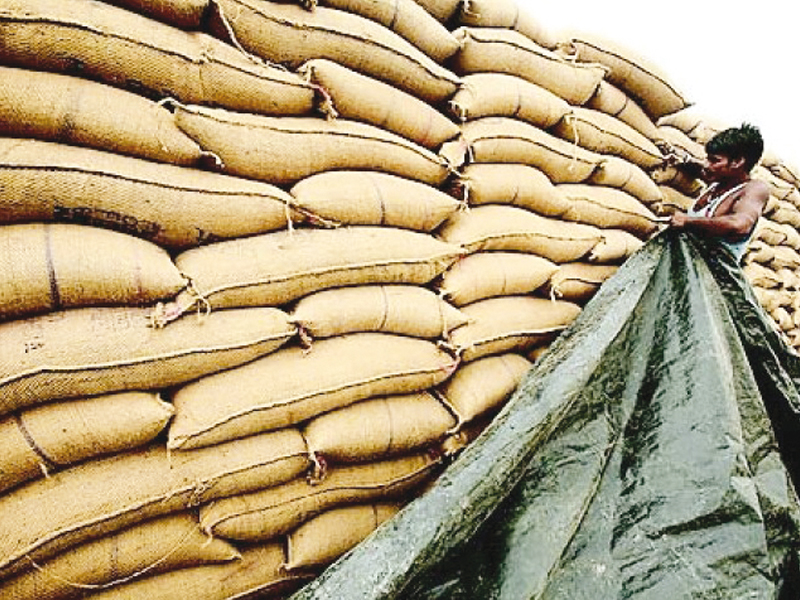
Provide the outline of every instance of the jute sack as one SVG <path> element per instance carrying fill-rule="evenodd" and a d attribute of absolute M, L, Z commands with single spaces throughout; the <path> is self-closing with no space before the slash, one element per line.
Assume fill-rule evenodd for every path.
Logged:
<path fill-rule="evenodd" d="M 774 247 L 767 244 L 760 240 L 752 240 L 749 244 L 744 259 L 744 263 L 755 262 L 764 265 L 770 263 L 775 256 Z"/>
<path fill-rule="evenodd" d="M 454 16 L 460 5 L 462 0 L 415 0 L 418 4 L 424 8 L 428 13 L 432 15 L 441 22 L 447 22 Z"/>
<path fill-rule="evenodd" d="M 602 156 L 552 135 L 535 126 L 518 120 L 505 117 L 486 117 L 463 124 L 460 140 L 444 143 L 439 153 L 452 165 L 461 164 L 467 156 L 472 163 L 509 163 L 529 165 L 541 170 L 554 182 L 581 182 L 587 180 L 603 161 Z"/>
<path fill-rule="evenodd" d="M 12 137 L 33 138 L 95 148 L 156 161 L 184 165 L 195 165 L 203 155 L 200 147 L 177 127 L 171 114 L 168 110 L 141 96 L 103 84 L 65 75 L 0 66 L 0 77 L 3 81 L 0 91 L 0 135 Z"/>
<path fill-rule="evenodd" d="M 341 10 L 360 15 L 378 23 L 396 33 L 437 62 L 441 64 L 458 51 L 459 43 L 448 29 L 414 0 L 317 0 L 320 5 Z"/>
<path fill-rule="evenodd" d="M 192 513 L 186 512 L 157 518 L 72 548 L 0 584 L 0 595 L 17 600 L 75 600 L 86 597 L 88 593 L 101 591 L 115 585 L 121 585 L 136 577 L 153 575 L 173 570 L 206 564 L 221 563 L 241 559 L 241 554 L 225 540 L 210 538 L 201 532 L 196 516 Z"/>
<path fill-rule="evenodd" d="M 144 305 L 175 296 L 187 283 L 166 251 L 150 242 L 122 233 L 81 225 L 50 223 L 32 223 L 0 226 L 0 272 L 4 273 L 0 292 L 0 319 L 19 318 L 45 312 L 69 308 L 106 305 Z"/>
<path fill-rule="evenodd" d="M 705 159 L 705 150 L 703 146 L 690 138 L 688 135 L 676 127 L 668 125 L 659 125 L 657 128 L 657 136 L 655 139 L 659 144 L 663 144 L 666 148 L 665 154 L 672 153 L 679 157 L 683 157 L 688 156 L 696 160 L 701 161 Z"/>
<path fill-rule="evenodd" d="M 361 169 L 383 171 L 438 186 L 450 172 L 445 160 L 423 147 L 392 133 L 371 125 L 340 119 L 327 121 L 323 119 L 294 117 L 270 117 L 197 107 L 182 106 L 176 109 L 175 116 L 178 126 L 203 147 L 221 158 L 224 170 L 228 174 L 265 181 L 275 184 L 292 184 L 312 174 L 335 169 Z"/>
<path fill-rule="evenodd" d="M 466 166 L 458 175 L 454 193 L 466 200 L 470 206 L 486 204 L 509 204 L 530 210 L 545 216 L 558 217 L 568 210 L 569 202 L 558 189 L 542 171 L 531 166 L 519 164 L 503 164 L 475 163 Z"/>
<path fill-rule="evenodd" d="M 531 254 L 495 251 L 475 253 L 460 260 L 444 273 L 438 286 L 439 291 L 455 306 L 462 306 L 488 297 L 508 295 L 520 295 L 530 293 L 544 285 L 552 275 L 558 270 L 558 266 L 550 260 Z"/>
<path fill-rule="evenodd" d="M 796 229 L 800 229 L 800 211 L 790 202 L 786 201 L 776 200 L 778 207 L 769 213 L 769 217 L 775 222 L 790 225 Z"/>
<path fill-rule="evenodd" d="M 603 283 L 618 270 L 618 265 L 597 265 L 577 262 L 558 266 L 559 270 L 551 277 L 546 289 L 552 297 L 576 303 L 582 305 L 594 295 Z"/>
<path fill-rule="evenodd" d="M 437 388 L 437 394 L 457 416 L 459 429 L 502 405 L 519 386 L 532 366 L 531 362 L 519 354 L 505 353 L 478 359 L 461 367 L 452 378 Z"/>
<path fill-rule="evenodd" d="M 621 229 L 645 239 L 657 230 L 656 218 L 653 212 L 632 195 L 620 189 L 605 186 L 586 184 L 559 184 L 558 187 L 571 204 L 569 209 L 560 217 L 565 220 L 583 223 L 606 229 Z"/>
<path fill-rule="evenodd" d="M 211 0 L 112 0 L 108 2 L 173 26 L 190 31 L 201 29 L 204 18 L 210 8 Z"/>
<path fill-rule="evenodd" d="M 0 575 L 5 576 L 29 566 L 29 560 L 41 561 L 77 544 L 101 537 L 150 518 L 174 513 L 223 497 L 281 484 L 299 476 L 308 467 L 308 455 L 304 440 L 297 430 L 287 429 L 197 451 L 168 453 L 162 443 L 139 451 L 87 462 L 19 488 L 0 498 Z"/>
<path fill-rule="evenodd" d="M 798 275 L 797 271 L 789 267 L 783 267 L 776 270 L 776 274 L 782 283 L 782 287 L 787 290 L 794 291 L 800 289 L 800 275 Z"/>
<path fill-rule="evenodd" d="M 91 596 L 91 600 L 185 600 L 190 597 L 205 600 L 229 600 L 235 598 L 283 598 L 313 577 L 308 573 L 287 574 L 284 569 L 285 555 L 283 543 L 252 545 L 242 550 L 240 559 L 223 564 L 208 565 L 179 569 L 112 588 L 104 592 Z"/>
<path fill-rule="evenodd" d="M 485 356 L 524 350 L 545 341 L 552 340 L 574 320 L 582 310 L 579 306 L 570 302 L 525 296 L 507 296 L 482 300 L 461 308 L 470 319 L 469 323 L 453 331 L 451 342 L 465 364 Z"/>
<path fill-rule="evenodd" d="M 102 3 L 83 0 L 7 0 L 0 15 L 0 36 L 3 40 L 0 57 L 4 64 L 65 73 L 75 73 L 158 98 L 173 97 L 183 102 L 216 105 L 236 110 L 274 114 L 304 114 L 313 110 L 314 88 L 298 75 L 279 68 L 255 62 L 234 47 L 203 33 L 183 31 L 129 11 Z"/>
<path fill-rule="evenodd" d="M 464 75 L 481 72 L 497 72 L 518 76 L 549 90 L 570 103 L 579 105 L 585 103 L 594 93 L 605 74 L 605 69 L 598 64 L 578 63 L 565 60 L 555 53 L 541 46 L 517 31 L 499 28 L 479 28 L 461 27 L 453 33 L 462 45 L 452 59 L 453 68 L 457 74 Z"/>
<path fill-rule="evenodd" d="M 769 185 L 771 192 L 778 200 L 791 202 L 795 207 L 800 207 L 800 193 L 796 186 L 783 180 L 775 175 L 763 166 L 758 165 L 753 168 L 751 173 L 754 178 L 763 180 Z"/>
<path fill-rule="evenodd" d="M 456 118 L 462 121 L 472 120 L 488 116 L 498 116 L 513 117 L 530 123 L 544 129 L 551 127 L 560 121 L 570 110 L 570 104 L 552 92 L 538 85 L 516 76 L 502 73 L 476 73 L 463 77 L 458 90 L 448 104 L 448 110 Z"/>
<path fill-rule="evenodd" d="M 664 162 L 664 157 L 656 144 L 618 118 L 593 109 L 581 107 L 573 107 L 551 131 L 566 140 L 598 153 L 614 155 L 629 161 L 645 169 L 652 168 Z"/>
<path fill-rule="evenodd" d="M 447 379 L 455 370 L 457 363 L 452 356 L 432 342 L 398 335 L 373 333 L 356 333 L 316 341 L 309 351 L 296 347 L 288 347 L 272 355 L 237 368 L 195 381 L 177 390 L 173 398 L 176 412 L 169 429 L 167 447 L 173 449 L 195 448 L 297 423 L 334 409 L 375 396 L 404 394 L 426 389 Z"/>
<path fill-rule="evenodd" d="M 675 164 L 667 162 L 649 171 L 649 175 L 652 181 L 662 190 L 666 185 L 686 196 L 693 197 L 698 197 L 704 188 L 704 184 L 700 179 L 690 176 L 685 170 L 680 168 Z M 644 202 L 652 202 L 653 197 L 651 193 L 648 200 L 643 199 Z M 658 204 L 657 200 L 654 204 Z"/>
<path fill-rule="evenodd" d="M 663 200 L 652 205 L 651 208 L 655 214 L 671 214 L 678 210 L 685 212 L 694 205 L 695 199 L 682 193 L 678 190 L 668 185 L 660 185 L 659 188 L 662 194 Z"/>
<path fill-rule="evenodd" d="M 663 197 L 657 183 L 642 169 L 638 165 L 616 156 L 604 155 L 601 162 L 591 174 L 586 182 L 620 189 L 637 198 L 647 206 L 663 200 Z"/>
<path fill-rule="evenodd" d="M 657 139 L 657 126 L 638 104 L 621 90 L 604 79 L 599 85 L 595 93 L 586 103 L 586 107 L 606 113 L 628 124 L 648 139 L 653 140 Z"/>
<path fill-rule="evenodd" d="M 775 270 L 767 266 L 762 265 L 758 263 L 753 262 L 743 265 L 743 271 L 748 280 L 753 286 L 769 290 L 776 290 L 782 287 L 782 282 Z"/>
<path fill-rule="evenodd" d="M 224 369 L 233 367 L 274 351 L 295 334 L 296 330 L 282 311 L 270 308 L 217 311 L 202 318 L 188 315 L 164 328 L 152 328 L 151 310 L 144 308 L 90 308 L 72 310 L 0 324 L 0 415 L 54 399 L 70 398 L 129 390 L 163 389 Z"/>
<path fill-rule="evenodd" d="M 800 248 L 800 235 L 793 227 L 779 223 L 774 222 L 768 218 L 760 217 L 755 228 L 753 236 L 753 240 L 760 240 L 772 246 L 785 245 L 796 249 Z"/>
<path fill-rule="evenodd" d="M 326 230 L 301 230 L 272 233 L 214 244 L 186 251 L 176 258 L 177 267 L 191 279 L 203 302 L 218 307 L 261 305 L 282 305 L 314 292 L 334 287 L 380 283 L 425 284 L 435 278 L 465 252 L 460 247 L 443 242 L 427 234 L 392 228 L 364 226 Z M 197 295 L 185 294 L 177 300 L 180 310 L 186 310 L 198 301 Z"/>
<path fill-rule="evenodd" d="M 457 136 L 459 132 L 458 126 L 430 105 L 416 97 L 377 79 L 365 76 L 327 59 L 315 59 L 304 63 L 298 70 L 323 90 L 325 101 L 320 109 L 330 117 L 338 116 L 368 123 L 397 134 L 429 149 L 436 149 L 444 142 Z"/>
<path fill-rule="evenodd" d="M 751 279 L 745 267 L 745 274 L 753 286 L 754 292 L 761 306 L 768 312 L 781 305 L 781 299 L 785 297 L 785 295 L 779 291 L 760 287 Z"/>
<path fill-rule="evenodd" d="M 534 254 L 557 263 L 574 261 L 588 254 L 602 238 L 602 232 L 597 228 L 586 225 L 561 221 L 541 216 L 525 209 L 501 205 L 487 205 L 474 208 L 468 212 L 455 215 L 440 230 L 440 237 L 448 243 L 463 245 L 470 253 L 488 250 L 507 250 Z"/>
<path fill-rule="evenodd" d="M 586 258 L 591 262 L 602 264 L 609 263 L 622 262 L 644 245 L 643 241 L 627 231 L 614 229 L 604 229 L 601 234 L 603 239 L 597 244 L 593 248 Z"/>
<path fill-rule="evenodd" d="M 800 169 L 792 165 L 785 162 L 781 159 L 773 152 L 766 149 L 761 159 L 760 164 L 766 168 L 775 175 L 785 181 L 796 186 L 800 186 Z"/>
<path fill-rule="evenodd" d="M 306 522 L 287 535 L 286 546 L 287 561 L 285 567 L 288 572 L 329 564 L 357 545 L 384 522 L 393 517 L 400 509 L 399 504 L 385 503 L 376 503 L 335 508 L 324 512 Z"/>
<path fill-rule="evenodd" d="M 361 73 L 383 80 L 430 103 L 437 103 L 447 99 L 454 93 L 458 82 L 456 75 L 444 68 L 413 45 L 383 25 L 357 15 L 322 6 L 310 12 L 298 6 L 276 3 L 265 0 L 214 0 L 221 16 L 222 34 L 227 34 L 228 26 L 236 39 L 244 48 L 270 62 L 284 64 L 295 67 L 313 58 L 329 59 Z"/>
<path fill-rule="evenodd" d="M 381 225 L 425 232 L 431 232 L 462 206 L 457 200 L 436 188 L 417 181 L 375 171 L 326 171 L 301 180 L 290 189 L 296 207 L 304 214 L 302 218 L 312 223 L 331 226 L 346 225 Z"/>
<path fill-rule="evenodd" d="M 778 245 L 773 248 L 774 254 L 773 258 L 770 262 L 769 266 L 776 271 L 781 268 L 800 269 L 800 253 L 795 249 L 791 247 L 783 245 Z"/>
<path fill-rule="evenodd" d="M 430 392 L 420 392 L 412 394 L 387 396 L 365 400 L 315 417 L 302 430 L 310 452 L 316 463 L 324 467 L 327 463 L 350 462 L 368 462 L 410 453 L 431 446 L 443 439 L 445 435 L 457 423 L 452 415 Z"/>
<path fill-rule="evenodd" d="M 783 307 L 777 307 L 769 313 L 771 317 L 782 331 L 786 332 L 794 329 L 795 326 L 791 316 L 787 310 Z"/>
<path fill-rule="evenodd" d="M 632 97 L 645 111 L 654 120 L 687 107 L 687 101 L 659 68 L 643 57 L 623 46 L 597 36 L 582 33 L 571 36 L 571 40 L 561 49 L 579 61 L 602 64 L 607 70 L 606 79 Z"/>
<path fill-rule="evenodd" d="M 701 144 L 705 144 L 715 134 L 725 129 L 728 125 L 723 122 L 701 113 L 694 104 L 672 113 L 666 114 L 657 119 L 657 125 L 664 125 L 676 127 L 685 133 L 692 139 Z"/>
<path fill-rule="evenodd" d="M 13 415 L 0 421 L 0 445 L 5 450 L 0 459 L 0 493 L 25 481 L 45 475 L 89 458 L 126 451 L 149 443 L 162 431 L 174 412 L 171 404 L 161 401 L 157 394 L 141 392 L 130 392 L 48 404 Z"/>
<path fill-rule="evenodd" d="M 513 0 L 463 0 L 456 20 L 457 24 L 474 27 L 491 28 L 506 28 L 514 30 L 522 34 L 536 43 L 549 49 L 554 49 L 557 45 L 557 38 L 527 12 L 520 8 L 519 4 Z"/>
<path fill-rule="evenodd" d="M 0 205 L 0 223 L 40 221 L 63 221 L 115 230 L 146 239 L 168 249 L 184 249 L 204 243 L 272 231 L 286 227 L 292 198 L 287 192 L 269 184 L 193 169 L 184 168 L 60 144 L 0 137 L 0 184 L 3 190 L 3 201 Z"/>
<path fill-rule="evenodd" d="M 440 461 L 424 453 L 371 463 L 331 468 L 321 482 L 311 485 L 304 479 L 297 479 L 272 488 L 222 499 L 200 507 L 200 521 L 202 529 L 212 535 L 234 540 L 249 541 L 267 540 L 294 530 L 304 522 L 326 510 L 339 506 L 391 499 L 408 499 L 415 487 L 432 476 L 437 471 Z"/>
<path fill-rule="evenodd" d="M 300 299 L 290 314 L 291 320 L 299 326 L 302 332 L 316 339 L 357 332 L 374 332 L 391 333 L 426 339 L 446 338 L 452 329 L 464 324 L 466 319 L 457 309 L 431 290 L 423 287 L 402 285 L 364 285 L 323 290 Z"/>

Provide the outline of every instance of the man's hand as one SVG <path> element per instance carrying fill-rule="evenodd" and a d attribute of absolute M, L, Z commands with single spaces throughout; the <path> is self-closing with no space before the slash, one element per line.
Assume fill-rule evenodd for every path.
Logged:
<path fill-rule="evenodd" d="M 670 227 L 678 229 L 683 229 L 685 226 L 688 218 L 686 213 L 679 211 L 675 211 L 671 217 L 670 222 Z"/>

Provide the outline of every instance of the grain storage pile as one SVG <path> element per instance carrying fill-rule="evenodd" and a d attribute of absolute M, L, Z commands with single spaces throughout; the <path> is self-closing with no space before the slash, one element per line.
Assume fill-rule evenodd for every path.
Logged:
<path fill-rule="evenodd" d="M 0 438 L 7 453 L 0 462 L 0 596 L 14 598 L 229 598 L 247 593 L 283 596 L 317 574 L 416 496 L 501 407 L 548 344 L 573 321 L 601 284 L 657 230 L 656 217 L 685 204 L 700 185 L 675 171 L 673 158 L 699 152 L 712 127 L 691 118 L 686 101 L 659 72 L 635 55 L 589 38 L 557 39 L 508 0 L 271 2 L 267 0 L 1 0 L 0 5 L 0 266 Z M 758 170 L 775 191 L 746 268 L 770 314 L 796 345 L 800 345 L 800 197 L 797 173 L 772 156 Z"/>

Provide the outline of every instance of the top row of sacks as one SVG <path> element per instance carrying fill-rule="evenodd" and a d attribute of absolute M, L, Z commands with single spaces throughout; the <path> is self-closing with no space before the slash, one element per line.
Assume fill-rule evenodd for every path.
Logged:
<path fill-rule="evenodd" d="M 240 111 L 279 115 L 309 114 L 321 87 L 296 70 L 312 59 L 329 59 L 364 75 L 378 79 L 440 108 L 461 86 L 461 75 L 484 72 L 506 73 L 525 78 L 559 95 L 571 104 L 582 105 L 595 95 L 604 79 L 621 88 L 654 119 L 688 106 L 684 98 L 652 64 L 608 42 L 577 35 L 559 43 L 521 12 L 511 0 L 454 2 L 454 32 L 435 18 L 449 12 L 435 10 L 441 0 L 398 1 L 330 0 L 310 11 L 301 6 L 260 0 L 182 0 L 168 3 L 152 0 L 113 0 L 118 4 L 141 14 L 93 0 L 4 0 L 0 5 L 0 62 L 6 65 L 78 75 L 133 91 L 158 101 L 169 97 L 183 103 L 212 105 Z M 198 28 L 190 32 L 170 25 Z"/>

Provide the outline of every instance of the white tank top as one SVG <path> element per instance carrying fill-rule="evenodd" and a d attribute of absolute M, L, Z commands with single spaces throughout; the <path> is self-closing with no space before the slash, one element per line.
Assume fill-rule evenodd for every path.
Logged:
<path fill-rule="evenodd" d="M 711 199 L 708 203 L 699 209 L 696 209 L 693 205 L 687 212 L 687 216 L 698 217 L 712 217 L 721 203 L 730 196 L 744 187 L 747 182 L 743 182 L 720 195 Z M 737 261 L 741 261 L 747 248 L 749 242 L 753 234 L 753 229 L 745 238 L 739 240 L 732 240 L 724 238 L 719 238 L 721 244 L 725 247 L 736 257 Z M 715 182 L 706 190 L 706 194 L 711 193 L 718 186 Z"/>

